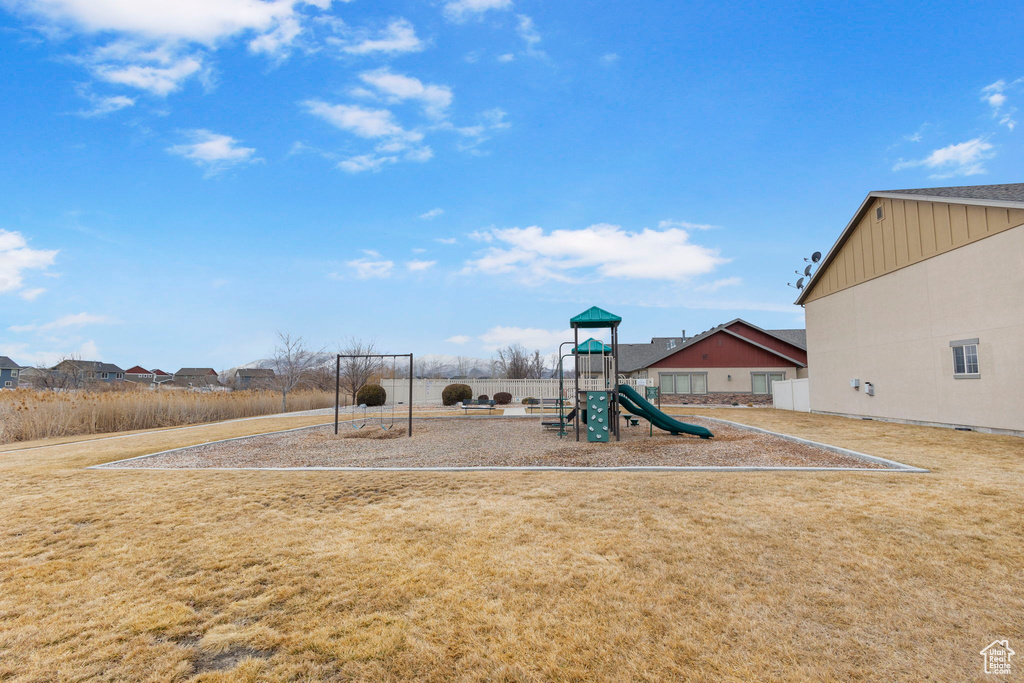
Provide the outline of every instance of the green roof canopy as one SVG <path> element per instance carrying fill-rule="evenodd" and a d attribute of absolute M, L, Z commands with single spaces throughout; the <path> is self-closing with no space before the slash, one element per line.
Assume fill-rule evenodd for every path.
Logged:
<path fill-rule="evenodd" d="M 570 324 L 572 328 L 614 328 L 621 322 L 622 318 L 598 307 L 594 306 L 570 319 Z"/>
<path fill-rule="evenodd" d="M 593 354 L 598 355 L 612 352 L 611 347 L 593 338 L 590 338 L 580 344 L 575 351 L 577 353 L 581 355 Z"/>

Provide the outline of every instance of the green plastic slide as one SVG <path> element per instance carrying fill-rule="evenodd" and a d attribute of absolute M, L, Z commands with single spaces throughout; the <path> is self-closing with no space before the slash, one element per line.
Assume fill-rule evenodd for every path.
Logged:
<path fill-rule="evenodd" d="M 656 427 L 674 434 L 688 434 L 698 436 L 705 439 L 714 437 L 712 432 L 705 428 L 700 426 L 684 423 L 674 419 L 666 414 L 650 403 L 631 387 L 627 385 L 619 385 L 618 389 L 619 403 L 630 412 L 649 421 Z"/>

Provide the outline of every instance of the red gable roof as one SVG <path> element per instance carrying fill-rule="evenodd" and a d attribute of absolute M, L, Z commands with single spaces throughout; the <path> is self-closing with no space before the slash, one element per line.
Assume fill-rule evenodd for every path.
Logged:
<path fill-rule="evenodd" d="M 792 360 L 788 360 L 777 351 L 763 347 L 745 337 L 726 330 L 719 330 L 650 365 L 654 368 L 720 368 L 743 367 L 793 367 L 796 363 Z"/>
<path fill-rule="evenodd" d="M 125 371 L 125 374 L 151 374 L 151 372 L 145 369 L 140 366 L 135 366 Z"/>
<path fill-rule="evenodd" d="M 726 329 L 791 358 L 795 359 L 806 365 L 807 361 L 807 354 L 805 350 L 782 340 L 768 333 L 747 324 L 743 321 L 736 321 L 727 325 Z"/>
<path fill-rule="evenodd" d="M 170 374 L 158 369 L 153 369 L 152 373 L 157 376 L 171 376 Z"/>

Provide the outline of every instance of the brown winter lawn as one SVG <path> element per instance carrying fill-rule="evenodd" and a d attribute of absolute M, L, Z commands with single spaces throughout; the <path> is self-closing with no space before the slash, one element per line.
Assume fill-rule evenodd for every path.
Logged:
<path fill-rule="evenodd" d="M 307 417 L 274 418 L 13 451 L 0 452 L 0 681 L 153 680 L 844 680 L 983 680 L 979 651 L 997 637 L 1024 652 L 1024 439 L 764 410 L 697 411 L 864 451 L 933 470 L 929 475 L 887 472 L 633 473 L 443 473 L 84 470 L 90 465 L 183 445 L 325 421 Z"/>

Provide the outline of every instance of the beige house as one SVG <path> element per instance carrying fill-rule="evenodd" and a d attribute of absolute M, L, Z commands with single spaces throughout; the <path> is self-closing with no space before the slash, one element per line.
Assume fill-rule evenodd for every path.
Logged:
<path fill-rule="evenodd" d="M 1024 434 L 1024 185 L 1018 184 L 899 190 L 869 193 L 795 303 L 805 305 L 811 410 L 816 412 Z"/>

